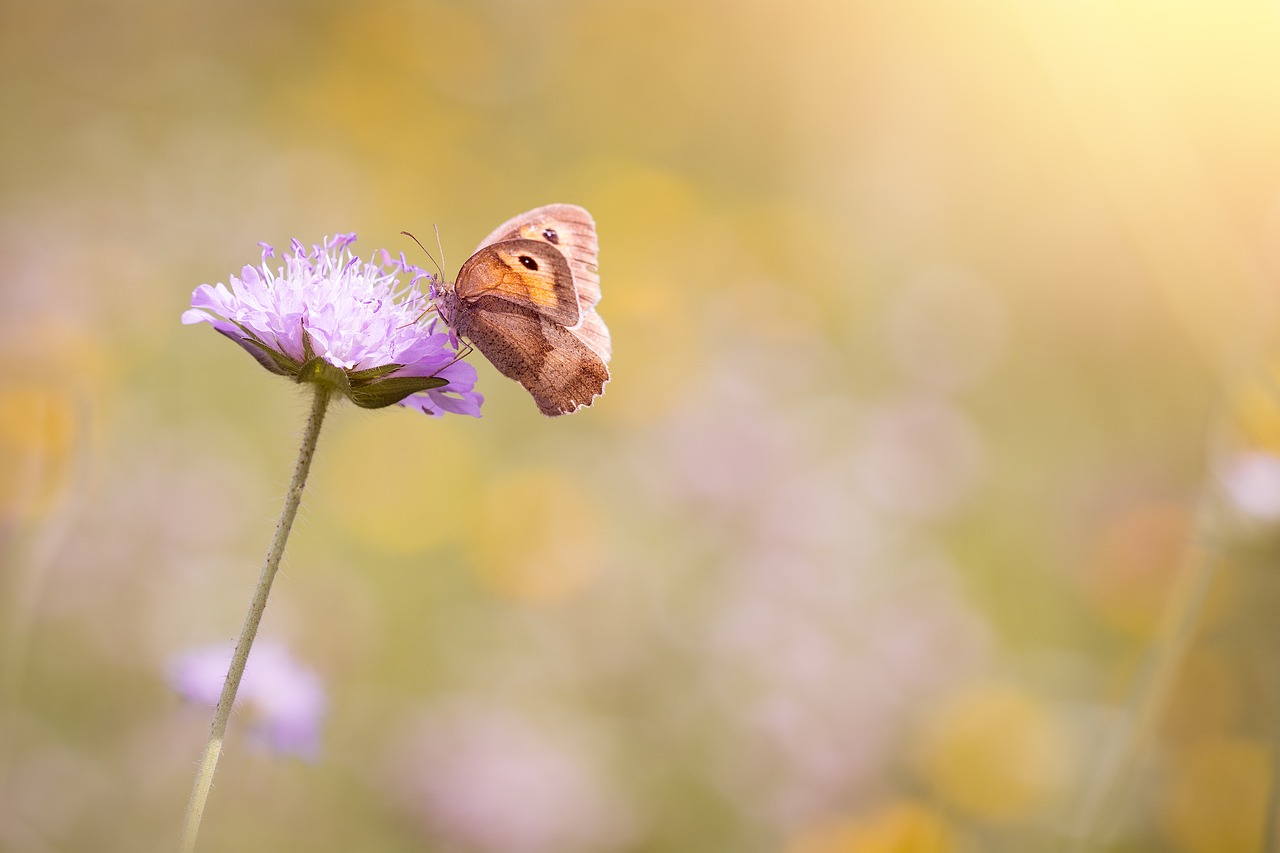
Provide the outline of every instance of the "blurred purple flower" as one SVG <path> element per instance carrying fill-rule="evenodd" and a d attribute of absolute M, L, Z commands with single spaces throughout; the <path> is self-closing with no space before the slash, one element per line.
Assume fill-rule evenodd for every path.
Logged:
<path fill-rule="evenodd" d="M 361 407 L 376 408 L 397 403 L 437 417 L 446 412 L 478 416 L 483 397 L 474 391 L 476 370 L 458 358 L 456 338 L 430 324 L 418 325 L 427 301 L 417 282 L 431 276 L 402 259 L 394 262 L 384 249 L 381 262 L 362 261 L 350 253 L 354 233 L 328 238 L 309 253 L 294 239 L 284 265 L 273 272 L 266 262 L 275 251 L 264 243 L 261 267 L 245 266 L 239 278 L 230 276 L 230 286 L 201 284 L 193 293 L 190 309 L 181 316 L 184 324 L 207 322 L 248 351 L 266 370 L 301 381 L 328 381 Z M 402 287 L 397 276 L 403 273 L 413 277 Z"/>
<path fill-rule="evenodd" d="M 394 739 L 395 751 L 390 763 L 389 792 L 406 810 L 420 820 L 424 832 L 445 849 L 466 849 L 475 853 L 560 853 L 630 849 L 633 838 L 633 815 L 596 762 L 587 742 L 560 732 L 557 736 L 523 716 L 505 709 L 462 703 L 455 707 L 427 713 Z"/>
<path fill-rule="evenodd" d="M 719 664 L 711 704 L 723 709 L 717 717 L 717 747 L 711 766 L 728 798 L 755 820 L 772 822 L 780 829 L 803 824 L 875 796 L 878 784 L 893 772 L 894 751 L 918 714 L 956 684 L 975 677 L 991 664 L 991 642 L 981 617 L 970 609 L 953 578 L 954 570 L 945 556 L 886 540 L 840 559 L 798 543 L 781 548 L 768 548 L 736 565 L 713 613 L 707 647 Z"/>
<path fill-rule="evenodd" d="M 981 477 L 985 464 L 985 450 L 981 435 L 966 412 L 943 396 L 927 393 L 909 393 L 878 404 L 864 413 L 862 433 L 855 461 L 854 475 L 861 490 L 872 505 L 899 517 L 927 520 L 943 518 L 961 508 Z"/>
<path fill-rule="evenodd" d="M 274 751 L 314 760 L 318 752 L 321 723 L 326 709 L 327 699 L 318 675 L 295 660 L 285 647 L 269 641 L 259 641 L 252 649 L 237 696 L 237 708 L 248 711 L 254 721 L 250 731 L 252 736 Z M 233 651 L 232 644 L 220 644 L 190 650 L 176 657 L 169 666 L 168 679 L 172 687 L 186 700 L 212 706 L 217 704 Z"/>

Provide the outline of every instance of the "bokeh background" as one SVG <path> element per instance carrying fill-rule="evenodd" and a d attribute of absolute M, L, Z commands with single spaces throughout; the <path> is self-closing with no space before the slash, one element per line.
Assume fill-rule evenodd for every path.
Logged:
<path fill-rule="evenodd" d="M 170 684 L 174 659 L 236 634 L 288 480 L 307 398 L 206 327 L 178 324 L 192 290 L 258 261 L 258 245 L 357 231 L 357 250 L 417 251 L 399 232 L 440 233 L 450 275 L 490 228 L 523 209 L 558 200 L 587 206 L 599 224 L 604 315 L 614 334 L 613 382 L 592 409 L 552 421 L 484 363 L 482 420 L 340 407 L 332 413 L 261 636 L 324 687 L 319 748 L 307 758 L 272 749 L 269 702 L 236 715 L 201 834 L 202 851 L 1053 851 L 1087 835 L 1105 850 L 1262 850 L 1275 781 L 1277 589 L 1273 526 L 1280 513 L 1280 427 L 1274 340 L 1280 261 L 1280 6 L 1273 2 L 592 0 L 163 3 L 6 0 L 0 8 L 0 629 L 0 849 L 21 851 L 171 848 L 211 713 Z"/>

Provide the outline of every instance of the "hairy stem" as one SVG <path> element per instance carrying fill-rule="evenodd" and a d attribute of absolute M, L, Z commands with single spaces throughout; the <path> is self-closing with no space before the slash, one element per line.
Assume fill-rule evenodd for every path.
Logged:
<path fill-rule="evenodd" d="M 317 443 L 320 430 L 332 391 L 325 383 L 314 383 L 315 395 L 293 475 L 279 521 L 237 643 L 215 712 L 207 745 L 200 758 L 194 785 L 185 816 L 181 845 L 183 853 L 194 851 L 199 828 L 234 702 L 283 552 L 296 516 Z"/>

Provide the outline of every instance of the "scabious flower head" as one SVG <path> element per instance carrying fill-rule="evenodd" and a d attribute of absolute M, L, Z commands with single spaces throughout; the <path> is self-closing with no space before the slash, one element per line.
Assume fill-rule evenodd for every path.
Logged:
<path fill-rule="evenodd" d="M 252 649 L 237 696 L 236 707 L 247 710 L 252 721 L 251 737 L 276 752 L 314 759 L 318 753 L 321 729 L 327 698 L 318 674 L 297 661 L 284 646 L 267 641 L 256 644 Z M 233 653 L 231 643 L 191 649 L 175 657 L 169 665 L 168 679 L 173 689 L 188 701 L 213 706 L 218 701 Z"/>
<path fill-rule="evenodd" d="M 261 266 L 244 266 L 239 278 L 230 276 L 230 286 L 201 284 L 193 293 L 190 309 L 181 316 L 184 324 L 206 322 L 241 346 L 269 371 L 303 382 L 325 382 L 364 408 L 377 408 L 397 403 L 437 417 L 446 412 L 478 416 L 483 397 L 474 391 L 476 369 L 458 358 L 456 337 L 419 322 L 429 301 L 417 284 L 430 275 L 382 250 L 380 262 L 361 260 L 349 251 L 356 235 L 341 233 L 308 251 L 295 239 L 283 264 L 274 270 L 267 264 L 275 251 L 264 243 Z M 409 276 L 407 285 L 400 282 L 399 275 Z"/>

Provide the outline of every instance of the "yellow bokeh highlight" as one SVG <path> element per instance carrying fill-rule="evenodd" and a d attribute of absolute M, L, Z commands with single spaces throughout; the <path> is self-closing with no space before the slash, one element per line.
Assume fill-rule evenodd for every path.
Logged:
<path fill-rule="evenodd" d="M 908 801 L 890 803 L 870 814 L 838 818 L 806 828 L 792 837 L 784 848 L 785 853 L 954 853 L 963 849 L 958 842 L 955 830 L 942 815 L 920 803 Z"/>
<path fill-rule="evenodd" d="M 467 431 L 470 419 L 454 416 L 435 420 L 413 411 L 394 409 L 363 413 L 363 419 L 344 406 L 343 418 L 331 418 L 321 439 L 308 499 L 341 530 L 371 548 L 394 554 L 418 553 L 438 546 L 464 530 L 470 513 L 468 492 L 475 467 L 475 453 Z"/>
<path fill-rule="evenodd" d="M 52 389 L 34 385 L 22 385 L 0 388 L 0 443 L 13 452 L 64 454 L 71 444 L 75 427 L 74 404 L 69 395 L 60 389 Z"/>
<path fill-rule="evenodd" d="M 1014 687 L 1001 684 L 975 685 L 947 698 L 934 709 L 918 747 L 918 764 L 921 773 L 941 800 L 978 819 L 998 823 L 1012 822 L 1034 817 L 1053 804 L 1066 787 L 1072 769 L 1066 734 L 1048 706 Z"/>
<path fill-rule="evenodd" d="M 40 519 L 56 509 L 67 495 L 67 488 L 74 464 L 78 434 L 85 428 L 74 397 L 65 389 L 32 384 L 0 387 L 0 516 L 19 522 Z"/>
<path fill-rule="evenodd" d="M 1240 383 L 1231 390 L 1228 410 L 1230 414 L 1232 431 L 1239 435 L 1246 445 L 1257 450 L 1280 454 L 1280 366 L 1274 370 L 1274 379 L 1254 379 Z"/>
<path fill-rule="evenodd" d="M 1190 853 L 1249 853 L 1258 850 L 1263 834 L 1266 804 L 1271 780 L 1269 746 L 1263 742 L 1237 737 L 1222 736 L 1202 739 L 1182 751 L 1173 768 L 1173 779 L 1167 788 L 1160 804 L 1160 824 L 1174 844 L 1173 849 Z"/>
<path fill-rule="evenodd" d="M 4 378 L 0 379 L 0 517 L 21 523 L 41 520 L 59 509 L 74 490 L 83 486 L 112 403 L 118 395 L 119 358 L 117 350 L 76 324 L 55 318 L 32 319 L 0 341 L 0 358 L 5 366 Z"/>
<path fill-rule="evenodd" d="M 466 539 L 477 575 L 495 592 L 514 599 L 542 603 L 562 600 L 583 588 L 600 571 L 604 553 L 601 520 L 593 502 L 575 481 L 554 469 L 525 469 L 493 480 L 482 497 Z"/>

